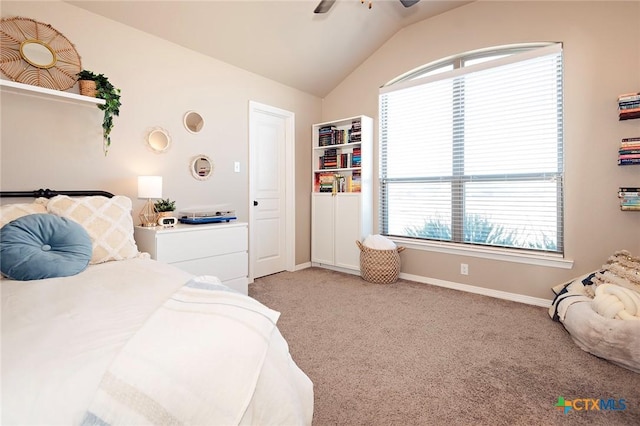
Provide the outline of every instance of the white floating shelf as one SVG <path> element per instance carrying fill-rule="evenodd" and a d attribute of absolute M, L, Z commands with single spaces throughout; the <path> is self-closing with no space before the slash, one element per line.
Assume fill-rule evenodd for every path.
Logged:
<path fill-rule="evenodd" d="M 47 97 L 53 97 L 76 101 L 102 105 L 106 103 L 106 100 L 63 91 L 50 89 L 3 79 L 0 79 L 0 87 L 4 90 L 11 91 L 17 93 L 21 93 Z"/>

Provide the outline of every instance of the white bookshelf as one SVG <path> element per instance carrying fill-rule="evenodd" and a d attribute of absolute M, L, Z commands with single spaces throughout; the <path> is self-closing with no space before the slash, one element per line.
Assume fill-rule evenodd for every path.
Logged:
<path fill-rule="evenodd" d="M 373 200 L 372 177 L 373 163 L 372 147 L 373 141 L 373 119 L 366 116 L 357 116 L 324 123 L 314 124 L 312 128 L 312 182 L 311 186 L 312 196 L 312 237 L 311 260 L 313 265 L 355 274 L 359 273 L 359 250 L 355 240 L 362 241 L 372 232 L 373 222 Z M 333 188 L 325 184 L 322 192 L 320 181 L 322 174 L 328 179 L 336 175 L 341 176 L 344 183 Z M 331 144 L 322 141 L 320 129 L 332 128 L 343 134 L 331 140 Z M 328 166 L 321 158 L 329 156 L 327 150 L 335 150 L 337 160 L 335 166 L 332 158 Z M 353 164 L 353 153 L 360 150 L 360 161 Z M 353 129 L 359 129 L 358 137 L 350 138 Z"/>

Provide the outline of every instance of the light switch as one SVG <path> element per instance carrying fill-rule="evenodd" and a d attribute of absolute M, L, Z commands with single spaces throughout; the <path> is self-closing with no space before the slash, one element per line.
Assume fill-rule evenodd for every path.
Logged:
<path fill-rule="evenodd" d="M 235 161 L 234 164 L 234 172 L 240 172 L 240 163 L 239 161 Z"/>

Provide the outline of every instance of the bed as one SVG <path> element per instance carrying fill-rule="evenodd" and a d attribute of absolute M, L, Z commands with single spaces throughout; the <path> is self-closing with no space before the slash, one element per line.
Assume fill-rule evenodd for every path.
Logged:
<path fill-rule="evenodd" d="M 72 424 L 87 425 L 120 424 L 311 424 L 313 409 L 313 384 L 291 357 L 287 343 L 277 328 L 279 313 L 226 287 L 214 276 L 193 276 L 172 266 L 157 262 L 135 249 L 130 200 L 125 197 L 84 191 L 62 192 L 47 191 L 32 193 L 3 192 L 2 196 L 36 196 L 33 202 L 2 205 L 1 258 L 3 278 L 0 282 L 2 301 L 2 424 Z M 16 266 L 4 263 L 13 255 L 7 250 L 14 245 L 11 232 L 17 227 L 19 232 L 60 234 L 58 225 L 73 228 L 64 235 L 72 235 L 80 226 L 79 241 L 85 244 L 87 235 L 91 243 L 87 254 L 86 245 L 65 241 L 65 250 L 82 252 L 81 265 L 70 273 L 65 258 L 45 261 L 22 251 L 17 258 L 28 259 L 21 275 Z M 39 264 L 64 265 L 62 276 L 44 277 Z M 51 236 L 51 248 L 44 254 L 57 256 L 57 240 Z"/>
<path fill-rule="evenodd" d="M 585 351 L 640 374 L 640 259 L 627 251 L 621 250 L 611 255 L 601 269 L 586 274 L 554 288 L 555 297 L 549 311 L 550 318 L 562 323 L 574 342 Z"/>

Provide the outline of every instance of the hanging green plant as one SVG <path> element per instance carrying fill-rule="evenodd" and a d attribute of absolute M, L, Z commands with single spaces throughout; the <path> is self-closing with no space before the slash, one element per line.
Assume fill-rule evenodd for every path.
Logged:
<path fill-rule="evenodd" d="M 111 144 L 110 134 L 114 125 L 113 120 L 113 116 L 119 116 L 119 109 L 121 105 L 120 98 L 120 89 L 114 87 L 103 74 L 97 74 L 88 70 L 83 70 L 77 74 L 79 81 L 86 80 L 95 82 L 95 97 L 106 100 L 104 105 L 98 105 L 99 109 L 104 111 L 104 116 L 102 125 L 103 131 L 103 151 L 106 156 Z"/>

